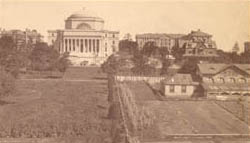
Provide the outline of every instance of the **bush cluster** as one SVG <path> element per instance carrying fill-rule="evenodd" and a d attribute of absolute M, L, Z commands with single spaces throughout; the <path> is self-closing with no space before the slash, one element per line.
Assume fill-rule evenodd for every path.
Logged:
<path fill-rule="evenodd" d="M 12 93 L 15 86 L 15 80 L 13 76 L 9 73 L 4 70 L 0 70 L 0 98 L 3 97 L 10 95 Z"/>
<path fill-rule="evenodd" d="M 15 123 L 11 125 L 6 125 L 0 124 L 0 138 L 9 138 L 7 137 L 16 138 L 44 138 L 71 137 L 81 137 L 85 136 L 89 134 L 96 134 L 100 135 L 107 136 L 110 130 L 106 125 L 102 125 L 103 123 L 96 124 L 92 124 L 90 123 L 86 124 L 78 122 L 67 123 L 59 122 L 61 123 L 47 122 L 33 122 L 29 123 Z"/>

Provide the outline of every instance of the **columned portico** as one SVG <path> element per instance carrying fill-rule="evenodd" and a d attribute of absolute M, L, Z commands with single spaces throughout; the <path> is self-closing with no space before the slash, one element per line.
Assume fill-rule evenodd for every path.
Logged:
<path fill-rule="evenodd" d="M 108 57 L 118 50 L 119 36 L 119 32 L 115 31 L 109 31 L 103 29 L 104 21 L 103 19 L 95 16 L 90 15 L 85 11 L 79 13 L 73 14 L 66 19 L 65 24 L 65 30 L 56 30 L 55 33 L 48 33 L 51 34 L 57 35 L 57 40 L 60 44 L 57 48 L 61 54 L 68 52 L 70 56 L 70 59 L 73 65 L 77 66 L 88 65 L 99 65 L 103 63 Z M 50 32 L 54 32 L 51 29 Z"/>

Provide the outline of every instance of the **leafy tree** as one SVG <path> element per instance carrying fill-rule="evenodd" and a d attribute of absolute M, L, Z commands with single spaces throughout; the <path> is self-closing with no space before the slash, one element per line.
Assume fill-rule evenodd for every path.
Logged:
<path fill-rule="evenodd" d="M 3 36 L 4 37 L 0 38 L 0 66 L 6 71 L 10 73 L 15 77 L 17 77 L 19 72 L 20 67 L 23 65 L 23 58 L 21 54 L 16 48 L 15 44 L 12 38 L 11 37 Z"/>
<path fill-rule="evenodd" d="M 131 69 L 134 74 L 141 75 L 151 75 L 155 73 L 156 71 L 156 69 L 148 64 L 148 58 L 141 53 L 137 53 L 139 54 L 135 55 L 133 59 L 132 59 L 135 65 L 132 69 Z"/>
<path fill-rule="evenodd" d="M 15 87 L 15 80 L 13 76 L 9 73 L 5 71 L 5 70 L 1 68 L 0 71 L 0 98 L 7 96 L 9 96 L 14 91 Z"/>
<path fill-rule="evenodd" d="M 166 59 L 164 60 L 163 61 L 163 66 L 162 64 L 161 74 L 164 75 L 168 73 L 168 69 L 171 64 L 172 63 L 168 60 Z"/>
<path fill-rule="evenodd" d="M 66 69 L 71 65 L 69 58 L 68 60 L 69 54 L 70 53 L 64 53 L 64 54 L 60 56 L 56 62 L 55 68 L 59 71 L 65 73 Z"/>
<path fill-rule="evenodd" d="M 136 42 L 126 39 L 127 40 L 121 40 L 119 43 L 119 51 L 128 52 L 130 54 L 132 54 L 136 52 L 137 50 L 138 52 L 138 46 Z"/>
<path fill-rule="evenodd" d="M 144 45 L 142 50 L 142 54 L 149 57 L 150 56 L 154 53 L 156 52 L 156 49 L 158 49 L 157 45 L 156 47 L 154 42 L 146 42 L 148 43 L 144 43 L 146 44 Z"/>
<path fill-rule="evenodd" d="M 167 47 L 160 47 L 159 50 L 162 57 L 163 59 L 167 58 L 165 57 L 170 54 L 169 49 L 168 51 Z"/>
<path fill-rule="evenodd" d="M 171 52 L 174 57 L 175 57 L 176 61 L 181 61 L 183 58 L 184 52 L 185 54 L 185 49 L 180 47 L 175 46 L 173 47 Z"/>
<path fill-rule="evenodd" d="M 183 65 L 180 70 L 181 73 L 185 73 L 190 74 L 194 77 L 195 77 L 197 68 L 197 64 L 199 63 L 199 59 L 198 59 L 194 57 L 189 57 L 191 58 L 186 58 Z"/>
<path fill-rule="evenodd" d="M 34 70 L 40 71 L 44 71 L 55 70 L 56 68 L 57 61 L 59 58 L 60 54 L 54 49 L 50 47 L 45 43 L 37 43 L 32 51 L 30 56 L 31 62 L 31 68 Z"/>

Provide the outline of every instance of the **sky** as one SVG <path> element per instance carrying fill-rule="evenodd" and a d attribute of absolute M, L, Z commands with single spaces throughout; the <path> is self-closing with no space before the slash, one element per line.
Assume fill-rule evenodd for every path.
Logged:
<path fill-rule="evenodd" d="M 200 30 L 213 35 L 213 38 L 216 42 L 218 48 L 226 51 L 230 51 L 237 40 L 241 49 L 243 49 L 243 43 L 249 39 L 250 27 L 250 16 L 249 1 L 243 0 L 229 0 L 225 1 L 219 0 L 194 0 L 190 1 L 184 0 L 159 0 L 155 1 L 143 0 L 125 0 L 107 1 L 103 0 L 95 1 L 84 1 L 56 0 L 52 1 L 46 0 L 41 1 L 37 0 L 26 0 L 22 1 L 12 0 L 0 0 L 0 28 L 8 30 L 13 29 L 19 29 L 23 30 L 26 28 L 35 29 L 43 35 L 46 42 L 47 38 L 47 30 L 64 29 L 64 20 L 73 13 L 81 11 L 83 7 L 95 15 L 102 17 L 105 21 L 105 30 L 115 30 L 120 31 L 120 39 L 123 39 L 124 34 L 129 33 L 135 36 L 135 34 L 148 33 L 174 33 L 187 34 L 191 32 L 191 30 Z"/>

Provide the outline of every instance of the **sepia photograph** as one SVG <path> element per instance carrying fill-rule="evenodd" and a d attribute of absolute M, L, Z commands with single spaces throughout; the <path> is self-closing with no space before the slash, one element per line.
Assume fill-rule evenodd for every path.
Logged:
<path fill-rule="evenodd" d="M 244 0 L 99 0 L 0 0 L 0 143 L 250 143 L 250 0 Z"/>

